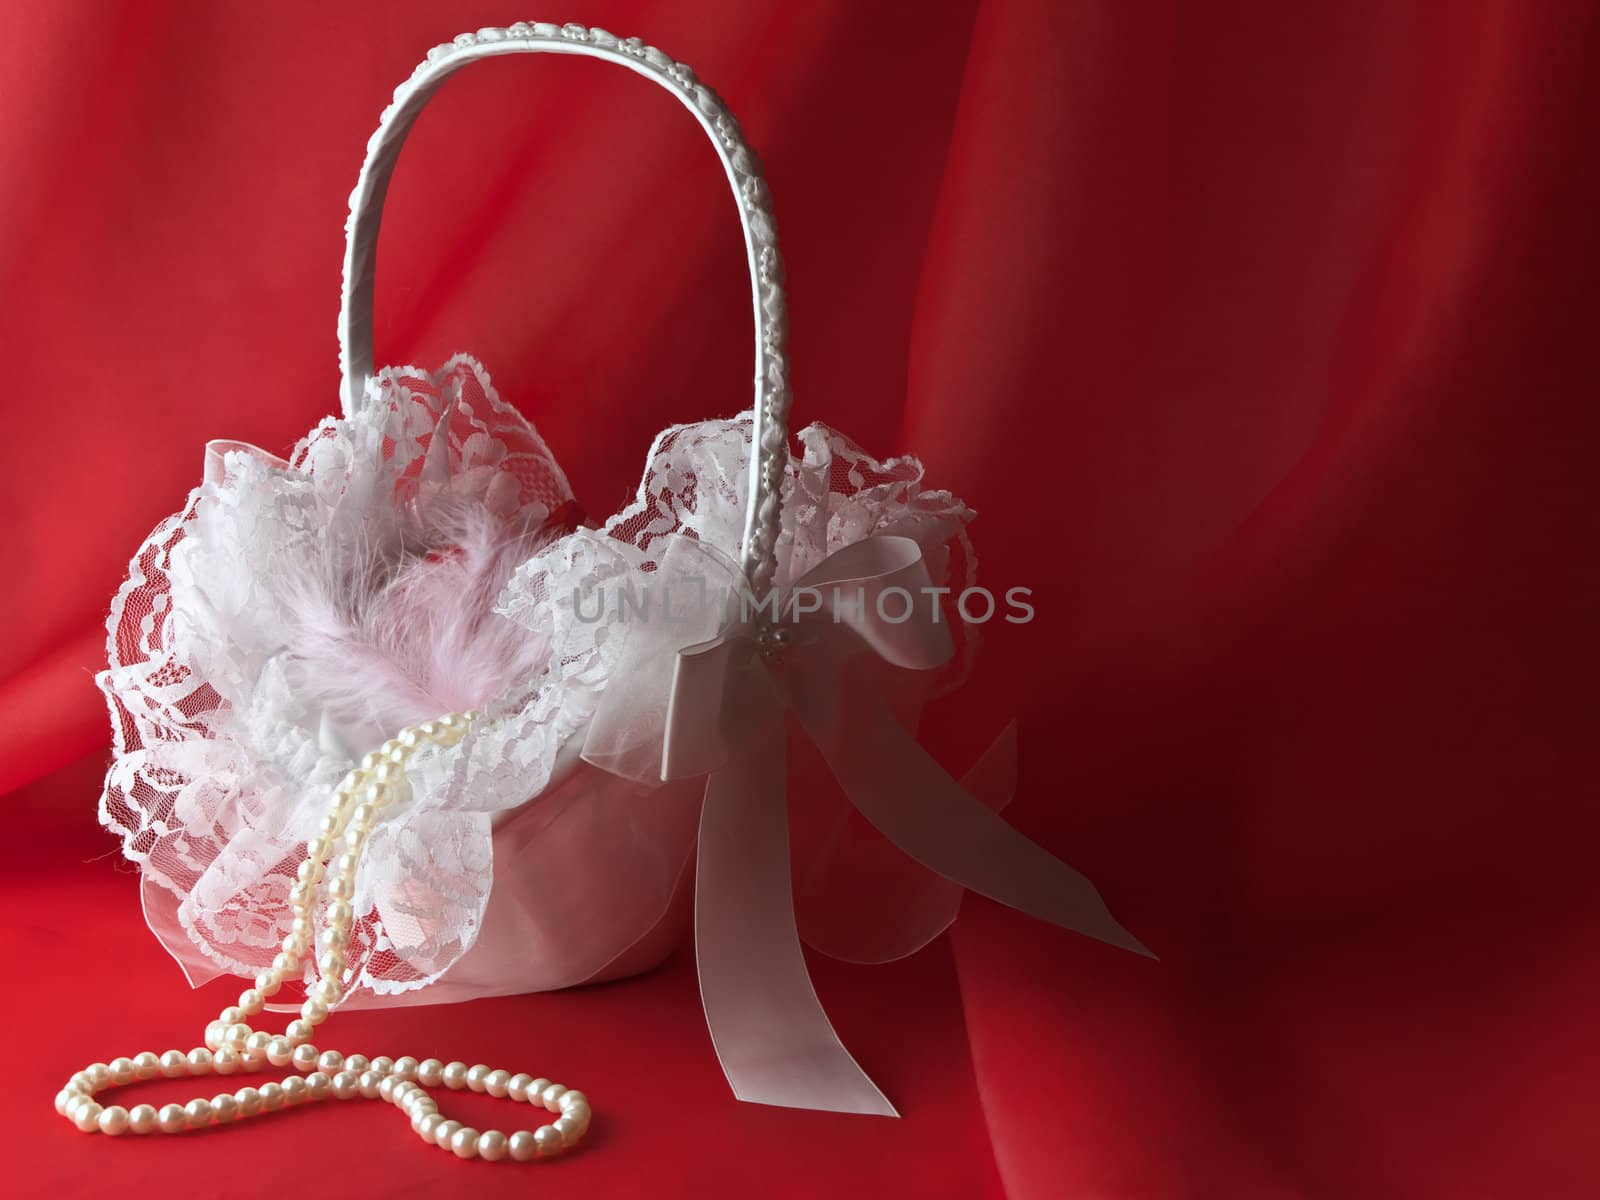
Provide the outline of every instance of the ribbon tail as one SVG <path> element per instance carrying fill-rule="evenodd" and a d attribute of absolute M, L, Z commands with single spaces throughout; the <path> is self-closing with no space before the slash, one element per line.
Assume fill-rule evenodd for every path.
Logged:
<path fill-rule="evenodd" d="M 809 978 L 795 921 L 790 868 L 783 723 L 775 720 L 730 763 L 709 775 L 701 817 L 695 899 L 696 959 L 704 1011 L 717 1056 L 738 1100 L 807 1109 L 893 1116 L 899 1115 L 842 1044 L 826 1015 Z"/>
<path fill-rule="evenodd" d="M 837 960 L 861 964 L 882 964 L 912 956 L 945 932 L 957 919 L 966 891 L 962 886 L 915 861 L 864 822 L 850 820 L 856 811 L 842 792 L 837 802 L 837 816 L 821 845 L 808 855 L 801 849 L 803 835 L 796 836 L 796 864 L 809 860 L 809 869 L 797 875 L 796 904 L 802 939 L 806 946 Z M 999 812 L 1012 801 L 1016 785 L 1018 749 L 1017 726 L 1013 719 L 960 780 L 962 786 L 987 807 Z M 792 828 L 799 835 L 802 814 L 791 812 Z"/>
<path fill-rule="evenodd" d="M 914 860 L 966 888 L 1032 916 L 1146 957 L 1156 957 L 1113 918 L 1092 882 L 1029 839 L 960 786 L 924 750 L 877 697 L 860 688 L 807 688 L 794 696 L 795 710 L 851 801 L 873 826 Z"/>

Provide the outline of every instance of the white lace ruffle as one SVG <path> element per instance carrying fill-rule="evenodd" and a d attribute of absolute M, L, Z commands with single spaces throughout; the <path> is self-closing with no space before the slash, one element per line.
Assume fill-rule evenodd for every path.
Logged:
<path fill-rule="evenodd" d="M 480 509 L 512 528 L 546 531 L 494 600 L 494 616 L 537 640 L 540 666 L 471 703 L 485 712 L 456 747 L 418 756 L 411 769 L 412 797 L 375 830 L 356 882 L 356 923 L 345 984 L 373 996 L 410 991 L 445 977 L 471 981 L 449 998 L 578 984 L 636 945 L 666 912 L 693 835 L 693 810 L 581 765 L 571 751 L 619 662 L 627 631 L 612 608 L 597 622 L 573 611 L 595 589 L 648 580 L 664 535 L 696 537 L 736 559 L 742 530 L 751 418 L 672 427 L 655 439 L 635 501 L 596 531 L 572 530 L 572 497 L 565 478 L 535 429 L 497 397 L 481 365 L 460 355 L 432 374 L 411 368 L 382 371 L 356 417 L 322 421 L 285 461 L 238 443 L 209 446 L 204 483 L 139 548 L 107 619 L 109 668 L 97 677 L 111 710 L 114 753 L 99 811 L 162 904 L 170 900 L 186 943 L 169 949 L 246 976 L 267 967 L 289 929 L 288 893 L 330 790 L 364 752 L 415 718 L 403 697 L 355 707 L 323 702 L 307 684 L 304 614 L 297 597 L 308 577 L 358 577 L 375 561 L 393 566 L 452 552 L 425 514 L 442 502 Z M 810 426 L 786 481 L 780 588 L 835 550 L 878 532 L 908 535 L 922 544 L 934 581 L 959 589 L 971 581 L 973 558 L 963 530 L 973 514 L 947 492 L 925 491 L 914 459 L 874 460 L 832 429 Z M 503 952 L 464 963 L 488 921 Z"/>

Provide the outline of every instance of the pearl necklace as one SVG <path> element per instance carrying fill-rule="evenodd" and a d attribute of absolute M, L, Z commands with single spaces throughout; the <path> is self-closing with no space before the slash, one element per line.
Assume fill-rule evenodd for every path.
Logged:
<path fill-rule="evenodd" d="M 342 998 L 341 982 L 351 930 L 355 875 L 365 843 L 383 809 L 410 792 L 404 769 L 411 754 L 425 742 L 448 747 L 458 742 L 477 713 L 452 714 L 408 728 L 363 759 L 334 790 L 332 807 L 306 845 L 307 855 L 291 893 L 292 929 L 270 967 L 206 1028 L 204 1049 L 140 1054 L 91 1065 L 74 1074 L 55 1099 L 56 1110 L 82 1131 L 113 1135 L 186 1132 L 324 1099 L 384 1099 L 406 1112 L 419 1138 L 465 1159 L 528 1161 L 553 1156 L 578 1144 L 592 1117 L 585 1094 L 545 1079 L 466 1063 L 342 1054 L 313 1046 L 310 1036 Z M 179 1105 L 102 1106 L 93 1096 L 104 1089 L 162 1076 L 170 1078 L 258 1070 L 267 1065 L 294 1068 L 300 1074 Z M 454 1090 L 465 1088 L 542 1107 L 559 1117 L 533 1131 L 481 1131 L 444 1118 L 427 1088 L 441 1085 Z M 297 976 L 311 946 L 316 886 L 326 878 L 326 903 L 316 966 L 321 977 L 309 987 L 298 1018 L 280 1036 L 256 1030 L 247 1023 L 288 980 Z"/>

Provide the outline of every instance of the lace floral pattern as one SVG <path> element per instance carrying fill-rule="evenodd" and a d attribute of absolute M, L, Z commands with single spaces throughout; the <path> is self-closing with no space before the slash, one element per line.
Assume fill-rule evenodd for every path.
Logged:
<path fill-rule="evenodd" d="M 571 775 L 577 743 L 621 661 L 627 633 L 615 608 L 592 603 L 597 592 L 650 577 L 672 535 L 698 540 L 737 560 L 743 530 L 751 416 L 669 428 L 654 442 L 635 501 L 597 530 L 571 529 L 568 483 L 536 430 L 498 397 L 479 363 L 460 355 L 433 374 L 409 368 L 381 371 L 358 415 L 319 423 L 285 461 L 240 443 L 215 443 L 207 449 L 204 483 L 139 548 L 107 619 L 109 668 L 96 677 L 111 710 L 114 752 L 99 810 L 159 899 L 172 905 L 184 945 L 167 944 L 183 962 L 199 956 L 220 970 L 250 976 L 270 963 L 290 925 L 288 894 L 330 790 L 364 752 L 397 730 L 321 706 L 306 693 L 294 653 L 297 630 L 289 601 L 297 563 L 337 572 L 371 550 L 370 539 L 392 538 L 396 555 L 425 553 L 396 514 L 445 494 L 510 521 L 543 522 L 558 531 L 517 567 L 494 603 L 494 613 L 548 641 L 542 667 L 481 705 L 484 714 L 454 748 L 421 751 L 410 766 L 411 796 L 373 832 L 356 881 L 355 924 L 345 983 L 369 994 L 393 995 L 436 981 L 473 949 L 496 891 L 497 832 Z M 803 431 L 786 477 L 778 580 L 781 588 L 841 547 L 882 532 L 917 539 L 936 583 L 959 589 L 972 581 L 973 559 L 964 530 L 973 513 L 946 492 L 923 489 L 921 465 L 911 458 L 878 462 L 837 432 L 817 424 Z M 621 950 L 639 938 L 657 898 L 641 893 L 625 906 L 630 926 L 594 930 L 592 939 Z M 626 834 L 642 847 L 656 829 L 642 816 Z M 662 855 L 660 890 L 673 886 L 675 849 Z M 606 888 L 607 862 L 589 864 L 594 887 Z M 541 987 L 582 981 L 557 974 L 539 976 Z M 669 836 L 687 839 L 693 826 L 677 820 Z M 482 990 L 521 991 L 513 978 Z"/>
<path fill-rule="evenodd" d="M 227 972 L 252 974 L 269 964 L 289 926 L 288 892 L 328 791 L 370 747 L 297 692 L 292 645 L 296 629 L 284 600 L 296 564 L 356 551 L 400 501 L 442 489 L 500 514 L 548 515 L 572 501 L 566 479 L 533 427 L 499 399 L 479 364 L 460 356 L 432 374 L 409 368 L 380 374 L 360 415 L 321 422 L 286 462 L 239 443 L 208 447 L 205 480 L 179 513 L 161 523 L 138 552 L 107 619 L 109 668 L 97 678 L 112 713 L 114 754 L 99 812 L 150 881 L 175 898 L 177 920 L 195 949 Z M 377 831 L 358 883 L 356 936 L 347 981 L 377 991 L 418 987 L 445 971 L 473 942 L 492 883 L 490 821 L 482 812 L 446 812 L 422 773 L 407 812 Z M 527 788 L 506 806 L 523 802 L 542 785 L 535 770 Z M 537 690 L 524 685 L 521 707 L 536 707 Z"/>
<path fill-rule="evenodd" d="M 781 592 L 835 551 L 875 535 L 901 535 L 919 542 L 934 585 L 951 588 L 952 597 L 976 582 L 976 558 L 965 528 L 976 514 L 948 491 L 923 488 L 923 464 L 909 456 L 877 461 L 844 434 L 817 422 L 798 433 L 803 454 L 791 460 L 785 478 L 776 585 Z M 638 547 L 653 565 L 652 550 L 673 534 L 695 538 L 737 557 L 748 494 L 749 444 L 754 418 L 747 412 L 733 419 L 669 427 L 655 438 L 635 500 L 604 525 L 613 537 Z M 964 674 L 974 645 L 974 630 L 950 601 L 944 614 L 961 636 L 952 674 Z"/>

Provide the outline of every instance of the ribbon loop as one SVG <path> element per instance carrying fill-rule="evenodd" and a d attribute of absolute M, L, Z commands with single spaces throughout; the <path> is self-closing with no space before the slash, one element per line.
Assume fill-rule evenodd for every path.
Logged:
<path fill-rule="evenodd" d="M 811 986 L 796 926 L 789 855 L 784 713 L 792 711 L 857 810 L 898 849 L 939 876 L 1028 914 L 1135 953 L 1150 955 L 1113 917 L 1090 881 L 1015 830 L 938 765 L 846 661 L 865 652 L 901 669 L 928 670 L 950 660 L 953 642 L 916 541 L 880 535 L 838 550 L 799 579 L 772 614 L 754 608 L 738 568 L 699 542 L 690 551 L 669 546 L 663 558 L 701 567 L 702 603 L 719 624 L 713 637 L 631 631 L 628 659 L 640 667 L 624 689 L 609 688 L 583 754 L 597 765 L 654 762 L 661 780 L 707 775 L 700 825 L 695 909 L 697 959 L 704 1012 L 724 1072 L 739 1099 L 767 1104 L 885 1115 L 896 1112 L 837 1037 Z M 661 578 L 686 577 L 660 569 Z"/>

